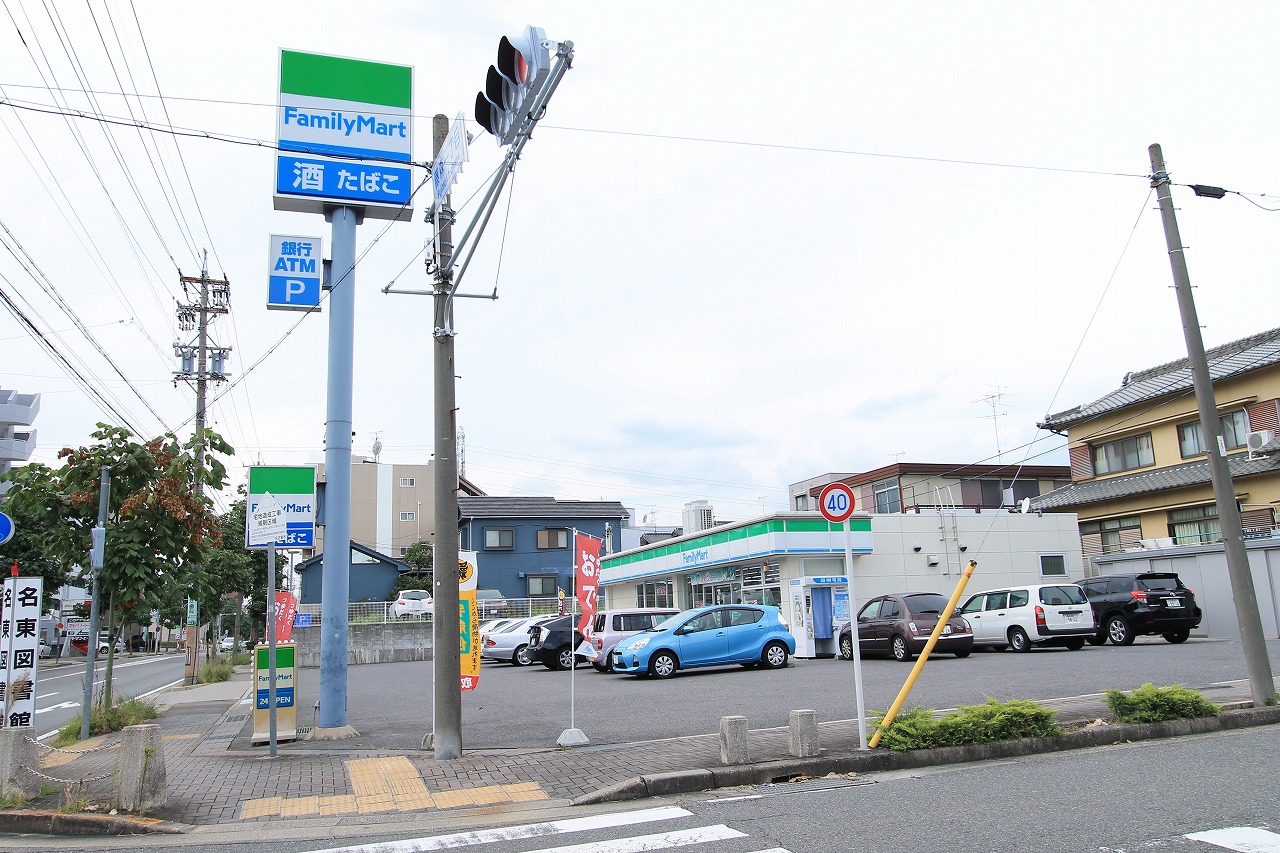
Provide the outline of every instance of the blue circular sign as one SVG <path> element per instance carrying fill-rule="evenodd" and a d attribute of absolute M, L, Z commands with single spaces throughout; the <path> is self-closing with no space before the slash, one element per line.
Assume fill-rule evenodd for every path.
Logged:
<path fill-rule="evenodd" d="M 15 531 L 15 527 L 11 518 L 2 512 L 0 512 L 0 545 L 9 541 L 12 537 Z"/>

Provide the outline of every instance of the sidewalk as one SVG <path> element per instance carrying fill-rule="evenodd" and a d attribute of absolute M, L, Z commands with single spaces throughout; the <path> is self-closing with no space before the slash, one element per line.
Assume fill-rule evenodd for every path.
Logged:
<path fill-rule="evenodd" d="M 650 777 L 632 796 L 659 793 L 652 779 L 684 777 L 684 785 L 701 784 L 688 779 L 733 776 L 720 762 L 719 733 L 638 743 L 591 746 L 568 750 L 556 748 L 468 752 L 460 760 L 436 763 L 429 751 L 344 750 L 342 741 L 283 743 L 277 760 L 269 760 L 266 747 L 236 748 L 253 724 L 248 668 L 225 683 L 172 689 L 159 697 L 165 712 L 161 718 L 170 803 L 150 816 L 189 825 L 259 823 L 299 817 L 359 816 L 535 803 L 541 800 L 566 801 L 610 798 L 601 791 L 628 791 L 628 780 Z M 750 733 L 750 754 L 757 777 L 766 764 L 770 778 L 817 774 L 814 769 L 858 757 L 856 721 L 848 720 L 819 724 L 824 762 L 790 757 L 786 728 L 754 730 Z M 114 767 L 116 734 L 76 745 L 84 753 L 49 752 L 42 763 L 45 773 L 67 780 L 101 777 Z M 1063 723 L 1090 721 L 1107 714 L 1102 694 L 1045 701 Z M 1248 682 L 1243 680 L 1209 685 L 1202 690 L 1210 700 L 1229 709 L 1251 705 Z M 113 798 L 111 778 L 89 782 L 86 792 L 91 800 L 105 804 Z"/>

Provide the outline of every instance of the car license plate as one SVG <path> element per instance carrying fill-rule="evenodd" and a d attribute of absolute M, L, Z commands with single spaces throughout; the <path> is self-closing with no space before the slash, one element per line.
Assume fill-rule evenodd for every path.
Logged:
<path fill-rule="evenodd" d="M 1080 620 L 1080 614 L 1064 614 L 1065 621 L 1069 623 L 1078 623 Z"/>
<path fill-rule="evenodd" d="M 952 627 L 948 624 L 949 625 L 944 625 L 942 633 L 943 636 L 950 635 L 952 632 Z"/>
<path fill-rule="evenodd" d="M 1180 599 L 1174 598 L 1166 599 L 1166 606 L 1170 608 L 1183 608 L 1183 603 Z"/>

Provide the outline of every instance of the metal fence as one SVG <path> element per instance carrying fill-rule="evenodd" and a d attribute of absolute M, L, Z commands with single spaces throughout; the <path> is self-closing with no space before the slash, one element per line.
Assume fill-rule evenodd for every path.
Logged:
<path fill-rule="evenodd" d="M 495 599 L 479 600 L 478 607 L 481 618 L 485 620 L 501 618 L 522 618 L 559 612 L 559 600 L 548 598 L 527 598 L 523 599 Z M 393 617 L 390 612 L 392 602 L 351 602 L 348 607 L 348 624 L 369 624 L 414 621 L 431 621 L 431 614 Z M 304 618 L 295 623 L 318 625 L 322 620 L 322 604 L 298 604 L 297 613 Z M 565 614 L 576 614 L 578 610 L 576 599 L 565 599 Z"/>

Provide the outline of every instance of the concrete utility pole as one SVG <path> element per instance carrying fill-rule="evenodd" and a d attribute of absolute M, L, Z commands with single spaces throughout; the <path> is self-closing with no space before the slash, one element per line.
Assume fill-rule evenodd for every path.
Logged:
<path fill-rule="evenodd" d="M 1200 419 L 1200 433 L 1206 451 L 1236 613 L 1239 624 L 1254 705 L 1258 707 L 1276 703 L 1276 692 L 1269 660 L 1232 480 L 1225 454 L 1220 447 L 1221 428 L 1209 367 L 1203 345 L 1182 244 L 1171 197 L 1171 184 L 1159 144 L 1152 144 L 1149 148 L 1153 186 L 1157 192 L 1188 354 Z"/>
<path fill-rule="evenodd" d="M 458 508 L 458 469 L 456 451 L 456 425 L 455 352 L 451 290 L 453 254 L 451 197 L 447 195 L 439 216 L 437 269 L 442 273 L 435 286 L 433 322 L 434 448 L 435 535 L 433 557 L 434 596 L 433 641 L 433 730 L 424 740 L 424 748 L 433 748 L 436 760 L 460 759 L 462 752 L 461 717 L 458 546 L 459 529 Z M 439 114 L 433 117 L 433 159 L 438 157 L 449 131 L 449 118 Z"/>
<path fill-rule="evenodd" d="M 197 331 L 194 342 L 175 342 L 175 353 L 180 359 L 181 369 L 175 373 L 175 381 L 194 381 L 196 389 L 195 434 L 196 438 L 195 461 L 198 470 L 203 465 L 205 445 L 207 385 L 209 381 L 221 382 L 226 380 L 225 363 L 230 347 L 210 347 L 209 325 L 219 315 L 229 313 L 229 281 L 209 279 L 206 251 L 200 277 L 179 276 L 185 295 L 190 298 L 189 287 L 198 288 L 198 302 L 178 306 L 179 329 L 184 332 Z M 189 663 L 184 674 L 190 686 L 195 684 L 198 655 L 188 652 Z M 186 639 L 188 649 L 198 649 L 198 626 L 187 626 Z M 198 481 L 192 486 L 196 498 L 203 496 L 203 484 Z"/>

